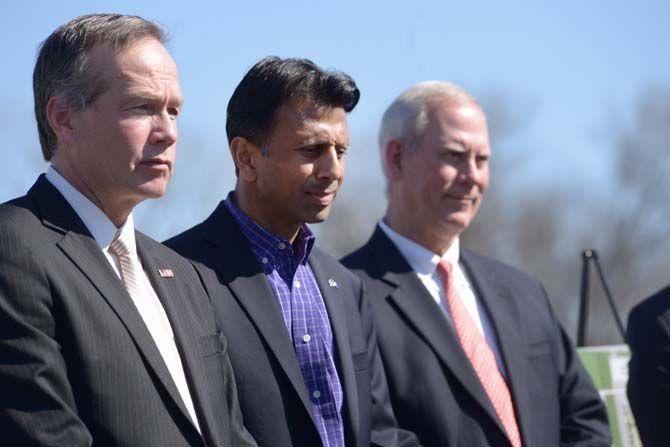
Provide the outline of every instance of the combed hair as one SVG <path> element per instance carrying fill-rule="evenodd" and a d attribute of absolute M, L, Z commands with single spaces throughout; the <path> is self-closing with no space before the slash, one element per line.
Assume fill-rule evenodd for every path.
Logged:
<path fill-rule="evenodd" d="M 123 50 L 140 39 L 150 37 L 164 43 L 167 38 L 165 30 L 158 25 L 141 17 L 117 14 L 91 14 L 77 17 L 56 29 L 50 36 L 41 43 L 33 74 L 34 107 L 42 153 L 46 161 L 50 160 L 57 146 L 56 136 L 50 126 L 46 114 L 46 107 L 51 97 L 61 97 L 72 110 L 81 110 L 89 105 L 107 89 L 107 83 L 104 75 L 91 65 L 91 56 L 95 48 L 106 44 L 116 51 Z"/>
<path fill-rule="evenodd" d="M 414 85 L 398 96 L 386 110 L 382 119 L 378 136 L 378 142 L 380 150 L 382 169 L 386 176 L 385 152 L 388 143 L 394 140 L 401 142 L 406 149 L 410 151 L 415 150 L 419 139 L 427 124 L 427 104 L 437 100 L 453 101 L 454 103 L 465 102 L 477 102 L 475 98 L 460 87 L 452 83 L 444 81 L 425 81 Z"/>
<path fill-rule="evenodd" d="M 229 143 L 236 137 L 242 137 L 261 147 L 265 146 L 272 127 L 277 110 L 282 106 L 292 101 L 307 101 L 319 106 L 334 108 L 342 108 L 347 112 L 352 111 L 360 99 L 360 92 L 352 78 L 346 74 L 338 71 L 323 70 L 310 60 L 293 58 L 282 59 L 274 55 L 262 59 L 250 68 L 236 88 L 228 104 L 226 128 Z"/>

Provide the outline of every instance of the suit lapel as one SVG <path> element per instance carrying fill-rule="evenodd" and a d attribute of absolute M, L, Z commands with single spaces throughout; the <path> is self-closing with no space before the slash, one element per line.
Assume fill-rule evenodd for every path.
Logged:
<path fill-rule="evenodd" d="M 249 317 L 260 333 L 281 366 L 315 425 L 311 404 L 290 338 L 284 324 L 281 309 L 268 282 L 248 244 L 247 240 L 222 202 L 203 227 L 203 237 L 211 243 L 208 255 L 223 283 L 227 285 L 238 302 L 248 313 Z"/>
<path fill-rule="evenodd" d="M 442 311 L 402 255 L 378 226 L 369 243 L 372 253 L 385 281 L 393 287 L 388 297 L 398 311 L 411 322 L 412 327 L 434 351 L 438 357 L 473 398 L 481 406 L 504 433 L 504 428 L 461 345 L 460 341 L 452 326 L 446 319 Z"/>
<path fill-rule="evenodd" d="M 44 177 L 40 177 L 28 194 L 38 205 L 45 225 L 64 233 L 64 237 L 56 244 L 98 291 L 125 326 L 137 347 L 168 393 L 185 414 L 187 413 L 167 368 L 145 324 L 122 283 L 103 254 L 101 248 L 66 200 L 62 196 Z"/>
<path fill-rule="evenodd" d="M 461 260 L 476 291 L 478 298 L 484 306 L 496 334 L 499 348 L 507 371 L 508 381 L 517 416 L 517 421 L 525 446 L 529 442 L 525 434 L 529 431 L 524 422 L 531 419 L 531 402 L 532 396 L 527 395 L 526 379 L 527 358 L 524 345 L 519 328 L 523 326 L 518 307 L 509 288 L 496 279 L 490 270 L 481 265 L 478 258 L 466 250 L 461 251 Z"/>
<path fill-rule="evenodd" d="M 334 338 L 336 353 L 336 358 L 339 362 L 340 368 L 339 375 L 345 394 L 345 402 L 349 417 L 349 424 L 344 425 L 352 428 L 352 434 L 355 438 L 359 428 L 358 402 L 357 387 L 352 357 L 346 311 L 343 300 L 348 298 L 343 297 L 340 287 L 331 286 L 332 280 L 337 284 L 345 284 L 344 278 L 333 278 L 332 273 L 333 269 L 329 269 L 316 248 L 310 256 L 310 265 L 313 271 L 327 309 Z"/>
<path fill-rule="evenodd" d="M 175 284 L 176 278 L 163 278 L 158 275 L 158 269 L 173 267 L 169 265 L 156 264 L 161 261 L 155 258 L 149 248 L 149 243 L 142 234 L 135 231 L 137 251 L 145 271 L 167 315 L 174 334 L 175 340 L 188 383 L 190 392 L 195 408 L 206 409 L 203 400 L 207 393 L 201 387 L 208 382 L 201 367 L 199 355 L 200 350 L 193 330 L 184 318 L 191 311 L 184 308 L 184 304 L 188 302 L 187 298 L 178 295 Z M 192 422 L 185 406 L 168 371 L 168 376 L 160 379 L 168 384 L 168 391 L 179 407 L 186 418 Z M 202 410 L 199 415 L 199 423 L 202 429 L 212 426 L 211 416 Z"/>

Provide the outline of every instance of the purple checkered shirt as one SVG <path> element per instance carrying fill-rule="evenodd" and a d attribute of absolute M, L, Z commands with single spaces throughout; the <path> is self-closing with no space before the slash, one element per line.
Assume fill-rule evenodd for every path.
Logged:
<path fill-rule="evenodd" d="M 344 434 L 342 413 L 343 403 L 343 394 L 341 384 L 335 367 L 333 338 L 329 319 L 322 296 L 311 268 L 307 261 L 315 240 L 314 236 L 305 224 L 301 227 L 293 245 L 287 240 L 269 233 L 234 205 L 231 192 L 224 202 L 227 208 L 236 220 L 245 236 L 249 241 L 253 252 L 258 260 L 280 305 L 284 322 L 293 345 L 301 372 L 309 395 L 318 430 L 324 447 L 344 447 Z"/>

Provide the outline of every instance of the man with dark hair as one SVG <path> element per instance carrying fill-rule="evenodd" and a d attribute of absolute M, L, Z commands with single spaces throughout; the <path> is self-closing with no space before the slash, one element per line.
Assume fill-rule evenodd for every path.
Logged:
<path fill-rule="evenodd" d="M 447 82 L 427 81 L 413 86 L 399 96 L 384 113 L 379 134 L 381 162 L 388 186 L 388 208 L 369 241 L 342 261 L 362 278 L 373 309 L 381 354 L 388 379 L 392 403 L 400 426 L 416 433 L 424 446 L 557 447 L 561 446 L 606 447 L 611 445 L 605 408 L 567 336 L 552 311 L 542 284 L 525 273 L 498 261 L 475 254 L 459 246 L 459 237 L 476 215 L 490 180 L 488 164 L 491 152 L 485 115 L 475 99 L 461 88 Z"/>
<path fill-rule="evenodd" d="M 398 431 L 389 404 L 387 385 L 378 354 L 375 336 L 361 282 L 338 262 L 314 246 L 314 237 L 306 224 L 326 220 L 344 176 L 344 158 L 349 144 L 346 115 L 358 102 L 359 92 L 353 80 L 343 73 L 324 71 L 308 60 L 267 57 L 253 66 L 236 88 L 228 105 L 227 129 L 229 144 L 238 175 L 236 187 L 207 220 L 166 243 L 195 262 L 211 295 L 218 316 L 229 341 L 229 352 L 237 381 L 245 424 L 260 445 L 270 447 L 307 446 L 366 446 L 417 445 L 413 435 Z"/>
<path fill-rule="evenodd" d="M 628 318 L 627 335 L 631 353 L 627 393 L 641 439 L 645 447 L 665 447 L 670 445 L 670 427 L 666 421 L 670 408 L 670 285 L 641 302 L 632 309 Z"/>
<path fill-rule="evenodd" d="M 52 164 L 25 195 L 0 206 L 0 435 L 4 446 L 100 446 L 153 447 L 176 446 L 256 446 L 243 426 L 225 341 L 212 314 L 211 304 L 199 276 L 188 261 L 134 229 L 132 208 L 144 199 L 162 196 L 171 176 L 177 141 L 177 118 L 182 106 L 177 67 L 164 46 L 163 30 L 141 17 L 108 14 L 80 16 L 55 30 L 42 44 L 34 71 L 35 110 L 43 155 Z"/>

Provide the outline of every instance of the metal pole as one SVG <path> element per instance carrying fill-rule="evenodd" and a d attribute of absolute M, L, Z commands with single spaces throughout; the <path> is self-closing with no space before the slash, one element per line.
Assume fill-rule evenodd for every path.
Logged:
<path fill-rule="evenodd" d="M 586 345 L 586 336 L 588 332 L 589 308 L 589 275 L 590 271 L 589 266 L 590 261 L 594 253 L 590 248 L 582 252 L 582 269 L 580 295 L 580 301 L 577 332 L 577 346 L 581 347 Z"/>

